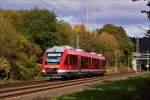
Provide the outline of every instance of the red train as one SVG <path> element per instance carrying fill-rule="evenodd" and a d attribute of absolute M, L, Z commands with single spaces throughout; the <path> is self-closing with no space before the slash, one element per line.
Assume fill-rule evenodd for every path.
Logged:
<path fill-rule="evenodd" d="M 92 53 L 88 53 L 80 49 L 74 49 L 73 47 L 67 46 L 54 46 L 54 47 L 47 49 L 44 53 L 42 61 L 42 72 L 45 77 L 50 78 L 67 78 L 74 77 L 85 76 L 102 75 L 106 72 L 105 65 L 105 57 L 100 54 Z"/>

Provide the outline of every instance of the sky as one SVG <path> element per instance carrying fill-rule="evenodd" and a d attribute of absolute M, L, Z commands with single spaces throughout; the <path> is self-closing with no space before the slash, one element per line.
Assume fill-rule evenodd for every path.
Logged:
<path fill-rule="evenodd" d="M 57 19 L 60 20 L 64 20 L 68 22 L 72 25 L 79 24 L 77 23 L 82 23 L 86 25 L 88 29 L 88 30 L 92 30 L 94 28 L 95 30 L 100 28 L 104 26 L 102 25 L 109 24 L 113 24 L 115 25 L 124 27 L 124 28 L 128 35 L 132 37 L 135 36 L 143 36 L 143 35 L 145 31 L 139 28 L 140 27 L 145 29 L 149 29 L 148 28 L 149 23 L 146 14 L 141 13 L 141 10 L 146 10 L 150 9 L 146 6 L 147 1 L 146 3 L 144 0 L 139 0 L 138 2 L 134 2 L 131 0 L 0 0 L 0 8 L 3 9 L 10 9 L 14 10 L 21 9 L 31 9 L 35 7 L 48 9 L 52 11 L 57 15 Z M 95 24 L 93 20 L 94 17 L 92 16 L 95 16 Z M 87 8 L 88 9 L 88 15 L 87 13 Z M 88 22 L 87 21 L 88 18 Z"/>

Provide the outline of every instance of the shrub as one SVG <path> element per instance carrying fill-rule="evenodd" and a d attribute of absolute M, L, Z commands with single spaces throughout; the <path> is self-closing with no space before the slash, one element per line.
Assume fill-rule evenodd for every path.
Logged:
<path fill-rule="evenodd" d="M 6 58 L 2 57 L 0 57 L 0 73 L 1 71 L 0 75 L 0 79 L 6 77 L 8 78 L 9 70 L 10 72 L 10 64 L 7 60 Z"/>

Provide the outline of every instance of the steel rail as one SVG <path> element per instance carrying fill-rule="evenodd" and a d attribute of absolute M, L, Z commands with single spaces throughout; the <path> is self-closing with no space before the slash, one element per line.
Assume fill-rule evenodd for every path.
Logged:
<path fill-rule="evenodd" d="M 13 84 L 7 87 L 8 86 L 1 87 L 0 89 L 0 93 L 5 92 L 7 92 L 12 91 L 10 92 L 22 89 L 33 88 L 39 86 L 39 87 L 42 86 L 40 87 L 45 86 L 52 85 L 64 83 L 65 81 L 65 83 L 68 82 L 72 82 L 84 80 L 94 78 L 98 78 L 96 77 L 90 77 L 88 78 L 83 78 L 74 80 L 62 81 L 58 80 L 60 81 L 57 80 L 53 81 L 43 81 L 29 82 L 17 84 Z M 109 74 L 105 76 L 100 76 L 101 78 L 110 76 L 114 75 L 118 75 L 121 73 L 117 74 Z"/>
<path fill-rule="evenodd" d="M 123 73 L 123 74 L 107 75 L 108 76 L 98 77 L 87 78 L 72 80 L 67 81 L 51 82 L 53 83 L 48 82 L 47 84 L 43 83 L 45 84 L 33 85 L 32 85 L 24 87 L 19 87 L 19 88 L 17 87 L 12 89 L 4 90 L 1 89 L 0 94 L 0 98 L 5 98 L 16 97 L 14 96 L 29 94 L 27 93 L 39 92 L 47 90 L 55 89 L 64 87 L 76 85 L 81 84 L 85 84 L 98 81 L 104 81 L 109 80 L 113 78 L 117 78 L 122 77 L 129 74 L 130 73 Z"/>

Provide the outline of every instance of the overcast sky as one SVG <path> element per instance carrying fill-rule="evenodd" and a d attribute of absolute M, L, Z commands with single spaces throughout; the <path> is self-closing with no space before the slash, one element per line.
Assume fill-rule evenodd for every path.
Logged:
<path fill-rule="evenodd" d="M 89 23 L 88 27 L 90 31 L 91 29 L 91 27 L 90 26 L 92 22 L 91 18 L 92 20 L 92 8 L 94 9 L 95 7 L 95 28 L 100 28 L 105 24 L 112 24 L 124 27 L 129 36 L 135 36 L 140 35 L 145 32 L 137 27 L 140 26 L 144 28 L 148 28 L 148 19 L 146 15 L 146 14 L 139 13 L 143 10 L 148 9 L 148 7 L 146 7 L 146 2 L 145 2 L 142 0 L 138 2 L 132 2 L 132 0 L 0 0 L 0 8 L 3 9 L 31 9 L 35 7 L 44 8 L 46 8 L 55 12 L 58 17 L 57 17 L 59 20 L 62 19 L 68 22 L 73 25 L 78 23 L 82 23 L 86 24 L 87 23 L 86 18 L 87 20 L 87 5 L 89 9 L 90 8 L 89 12 L 91 12 L 91 14 L 89 14 Z"/>

